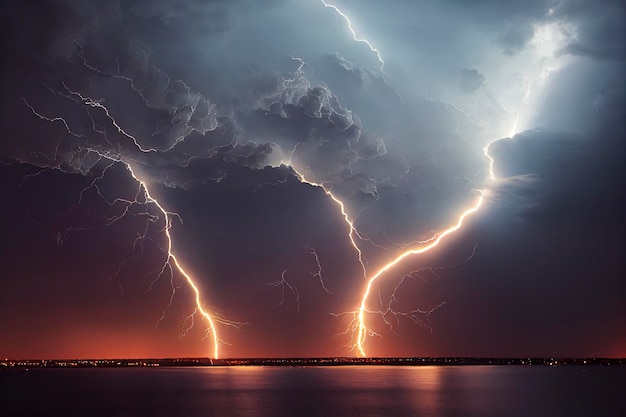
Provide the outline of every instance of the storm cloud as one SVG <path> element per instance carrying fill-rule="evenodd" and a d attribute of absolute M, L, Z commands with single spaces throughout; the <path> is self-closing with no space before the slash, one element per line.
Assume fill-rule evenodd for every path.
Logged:
<path fill-rule="evenodd" d="M 2 189 L 16 204 L 4 216 L 3 260 L 16 257 L 11 241 L 27 226 L 35 248 L 18 255 L 39 260 L 48 244 L 60 253 L 54 267 L 61 270 L 79 243 L 97 240 L 103 247 L 98 263 L 106 276 L 128 284 L 123 297 L 136 297 L 145 286 L 157 288 L 154 305 L 139 315 L 145 323 L 158 316 L 176 284 L 150 274 L 164 250 L 163 230 L 155 226 L 158 213 L 143 199 L 128 166 L 175 217 L 171 234 L 182 258 L 206 290 L 206 302 L 226 317 L 250 324 L 227 334 L 235 356 L 346 354 L 345 348 L 329 339 L 343 332 L 353 309 L 361 291 L 363 273 L 336 198 L 354 226 L 369 274 L 404 248 L 430 238 L 448 226 L 483 193 L 487 207 L 449 248 L 407 263 L 379 288 L 381 306 L 394 303 L 396 284 L 407 282 L 409 296 L 398 307 L 417 315 L 391 330 L 384 315 L 372 318 L 385 340 L 371 343 L 384 354 L 455 352 L 465 305 L 478 334 L 511 326 L 519 328 L 508 343 L 478 346 L 469 342 L 461 354 L 505 354 L 521 339 L 538 338 L 526 351 L 541 354 L 541 336 L 559 328 L 548 322 L 534 330 L 502 304 L 490 301 L 484 304 L 508 318 L 482 325 L 476 302 L 453 284 L 485 271 L 488 277 L 475 280 L 495 300 L 509 295 L 507 287 L 492 284 L 508 267 L 497 260 L 532 242 L 532 234 L 557 221 L 565 229 L 608 230 L 593 237 L 614 248 L 604 261 L 603 286 L 623 295 L 624 247 L 614 230 L 623 230 L 624 142 L 624 6 L 615 2 L 546 1 L 403 1 L 383 2 L 344 0 L 335 4 L 351 18 L 356 33 L 376 45 L 385 66 L 364 42 L 355 41 L 343 18 L 319 1 L 202 1 L 62 2 L 50 0 L 37 5 L 16 3 L 2 5 L 2 24 L 7 33 L 3 70 L 0 157 L 6 174 Z M 584 344 L 571 355 L 613 352 L 626 335 L 593 326 L 607 317 L 598 313 L 589 325 L 604 345 Z M 189 312 L 185 301 L 177 301 L 162 326 L 173 329 Z M 605 304 L 617 324 L 625 318 L 625 303 L 612 299 Z M 17 294 L 24 289 L 12 281 L 18 266 L 13 262 L 3 282 Z M 299 289 L 297 310 L 291 293 L 279 282 L 282 273 Z M 513 231 L 534 231 L 508 235 L 499 248 L 492 239 L 510 224 Z M 62 285 L 71 286 L 85 279 L 85 264 Z M 576 312 L 580 304 L 575 294 L 561 308 Z M 532 302 L 533 290 L 523 291 L 515 306 Z M 121 207 L 132 200 L 134 211 L 122 219 Z M 435 274 L 427 265 L 456 266 Z M 554 285 L 569 286 L 568 277 L 556 277 Z M 549 233 L 547 238 L 558 248 L 560 235 Z M 554 250 L 557 266 L 569 257 Z M 539 262 L 544 277 L 554 265 Z M 64 196 L 54 203 L 49 188 Z M 597 311 L 605 311 L 601 301 L 592 303 Z M 202 350 L 189 341 L 191 353 Z M 490 157 L 496 178 L 490 179 Z M 29 277 L 42 273 L 34 266 Z"/>

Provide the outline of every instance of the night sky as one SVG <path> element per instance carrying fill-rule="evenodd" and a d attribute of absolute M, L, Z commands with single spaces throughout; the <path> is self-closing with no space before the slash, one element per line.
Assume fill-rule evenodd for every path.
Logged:
<path fill-rule="evenodd" d="M 428 0 L 412 1 L 336 0 L 331 3 L 318 0 L 194 0 L 74 1 L 51 0 L 38 2 L 2 2 L 3 47 L 0 154 L 1 229 L 0 270 L 0 358 L 213 357 L 213 335 L 195 303 L 193 290 L 168 252 L 169 242 L 179 264 L 199 287 L 201 306 L 215 319 L 221 357 L 358 356 L 358 309 L 369 278 L 403 253 L 431 243 L 483 197 L 480 208 L 466 217 L 461 228 L 424 253 L 408 256 L 375 280 L 366 303 L 364 351 L 371 356 L 626 356 L 625 132 L 626 86 L 625 9 L 622 1 L 546 0 Z"/>

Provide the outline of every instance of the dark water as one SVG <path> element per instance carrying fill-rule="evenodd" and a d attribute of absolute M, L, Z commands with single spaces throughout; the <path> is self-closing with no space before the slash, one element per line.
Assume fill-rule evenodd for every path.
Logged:
<path fill-rule="evenodd" d="M 0 416 L 240 416 L 244 417 L 319 416 L 327 417 L 354 416 L 457 416 L 461 417 L 514 416 L 601 416 L 626 417 L 626 367 L 469 366 L 465 367 L 362 367 L 284 368 L 241 367 L 237 368 L 166 368 L 61 369 L 10 370 L 0 372 Z"/>

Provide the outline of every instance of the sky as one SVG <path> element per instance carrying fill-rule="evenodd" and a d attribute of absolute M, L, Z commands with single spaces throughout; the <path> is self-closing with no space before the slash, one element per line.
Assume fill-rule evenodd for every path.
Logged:
<path fill-rule="evenodd" d="M 1 229 L 0 358 L 32 358 L 396 356 L 626 357 L 625 142 L 625 11 L 622 1 L 406 0 L 194 0 L 72 1 L 2 2 L 3 47 L 0 154 Z"/>

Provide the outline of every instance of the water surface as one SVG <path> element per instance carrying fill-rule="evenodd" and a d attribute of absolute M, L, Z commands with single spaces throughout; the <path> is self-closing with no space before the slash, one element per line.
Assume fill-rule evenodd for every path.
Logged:
<path fill-rule="evenodd" d="M 458 366 L 441 367 L 367 366 L 294 368 L 269 367 L 111 368 L 11 370 L 0 372 L 0 414 L 4 416 L 179 416 L 295 417 L 300 416 L 345 417 L 404 416 L 421 417 L 447 416 L 472 417 L 504 416 L 511 417 L 597 416 L 626 417 L 626 367 L 622 366 Z"/>

